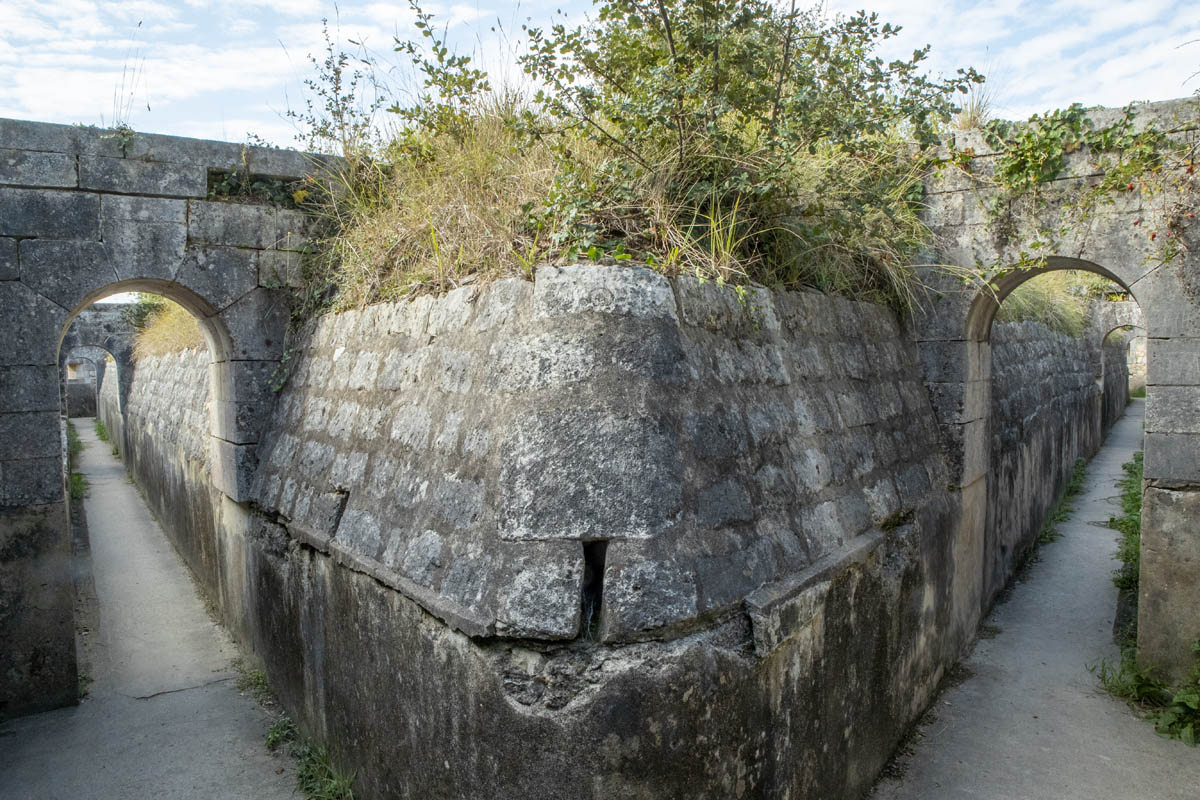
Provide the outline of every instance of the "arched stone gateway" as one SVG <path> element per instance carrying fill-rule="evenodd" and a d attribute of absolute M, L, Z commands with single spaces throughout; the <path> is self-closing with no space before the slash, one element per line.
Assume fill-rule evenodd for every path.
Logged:
<path fill-rule="evenodd" d="M 275 288 L 296 274 L 306 226 L 304 214 L 263 205 L 209 200 L 210 176 L 237 169 L 275 178 L 296 179 L 313 171 L 312 158 L 298 153 L 176 137 L 138 134 L 125 137 L 95 129 L 0 119 L 0 642 L 0 717 L 74 702 L 76 694 L 70 540 L 65 501 L 59 410 L 59 358 L 70 323 L 98 299 L 120 291 L 152 291 L 180 303 L 199 319 L 209 343 L 214 403 L 211 437 L 214 484 L 234 502 L 245 501 L 262 425 L 273 399 L 268 382 L 280 359 L 288 314 L 286 298 Z M 79 342 L 106 347 L 122 365 L 129 348 L 95 332 L 97 340 Z M 124 384 L 132 371 L 119 369 Z"/>
<path fill-rule="evenodd" d="M 1142 547 L 1138 637 L 1140 659 L 1180 677 L 1195 663 L 1190 644 L 1200 638 L 1200 493 L 1200 228 L 1182 221 L 1178 253 L 1164 261 L 1159 244 L 1138 224 L 1146 213 L 1141 196 L 1135 193 L 1101 209 L 1059 243 L 1057 252 L 1036 269 L 1010 269 L 995 276 L 992 288 L 966 287 L 933 277 L 942 299 L 918 321 L 918 335 L 925 374 L 952 457 L 963 502 L 957 556 L 955 615 L 960 625 L 971 627 L 987 600 L 976 577 L 983 566 L 982 539 L 987 498 L 991 361 L 990 330 L 998 305 L 1014 288 L 1039 273 L 1065 269 L 1088 270 L 1120 284 L 1136 302 L 1145 323 L 1138 321 L 1129 303 L 1114 304 L 1109 331 L 1120 325 L 1144 325 L 1147 338 L 1147 392 Z M 987 182 L 996 158 L 979 138 L 966 133 L 960 147 L 974 146 L 971 168 L 928 184 L 929 221 L 942 244 L 936 260 L 969 268 L 990 264 L 1017 264 L 1039 234 L 1037 226 L 1002 234 L 992 212 L 996 195 Z M 1063 177 L 1054 188 L 1060 197 L 1085 188 L 1094 173 L 1087 152 L 1070 155 Z M 1177 122 L 1185 100 L 1142 106 L 1138 118 L 1155 120 L 1178 137 L 1194 135 L 1194 130 Z M 1042 226 L 1057 218 L 1058 210 L 1053 204 L 1038 217 Z M 1114 111 L 1095 111 L 1096 119 L 1112 117 Z"/>
<path fill-rule="evenodd" d="M 59 346 L 59 365 L 66 364 L 69 358 L 76 355 L 88 356 L 96 365 L 95 384 L 97 388 L 103 383 L 104 374 L 107 370 L 105 356 L 112 357 L 120 387 L 119 395 L 122 407 L 127 396 L 132 378 L 132 362 L 135 331 L 122 314 L 123 304 L 96 303 L 78 314 L 65 330 Z"/>

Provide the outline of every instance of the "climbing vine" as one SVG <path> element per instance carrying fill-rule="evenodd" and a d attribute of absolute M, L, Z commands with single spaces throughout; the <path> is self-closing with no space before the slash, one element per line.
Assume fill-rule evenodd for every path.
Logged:
<path fill-rule="evenodd" d="M 1200 105 L 1189 107 L 1196 120 L 1186 120 L 1173 130 L 1164 130 L 1153 124 L 1140 124 L 1132 104 L 1111 124 L 1096 128 L 1088 111 L 1079 103 L 1016 123 L 1000 120 L 989 122 L 983 129 L 984 142 L 998 153 L 991 181 L 980 180 L 997 191 L 988 211 L 1001 238 L 1014 232 L 1024 224 L 1038 230 L 1014 266 L 1019 268 L 1042 267 L 1047 257 L 1057 253 L 1070 236 L 1086 233 L 1088 222 L 1101 209 L 1135 194 L 1145 211 L 1130 222 L 1155 245 L 1154 259 L 1164 263 L 1173 260 L 1187 245 L 1183 234 L 1200 204 L 1200 185 L 1195 178 L 1197 150 L 1200 144 L 1191 122 L 1200 120 Z M 1064 182 L 1070 155 L 1086 152 L 1090 171 L 1078 181 Z M 970 148 L 956 151 L 947 162 L 970 172 L 975 154 Z M 1042 220 L 1049 208 L 1058 208 L 1058 221 L 1049 225 Z"/>

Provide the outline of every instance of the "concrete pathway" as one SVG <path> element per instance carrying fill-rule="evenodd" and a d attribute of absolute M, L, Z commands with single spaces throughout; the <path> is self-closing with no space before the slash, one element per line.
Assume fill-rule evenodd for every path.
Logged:
<path fill-rule="evenodd" d="M 1102 658 L 1115 660 L 1119 654 L 1110 637 L 1117 593 L 1110 579 L 1117 533 L 1101 525 L 1118 510 L 1115 483 L 1123 475 L 1121 467 L 1142 444 L 1144 401 L 1136 399 L 1091 464 L 1072 519 L 1061 526 L 1062 538 L 1041 548 L 1041 561 L 1033 565 L 1026 580 L 991 615 L 971 656 L 964 663 L 967 680 L 939 697 L 901 779 L 885 779 L 872 796 L 877 800 L 954 800 L 965 797 L 992 800 L 1195 800 L 1200 796 L 1200 750 L 1157 737 L 1150 724 L 1137 718 L 1124 703 L 1105 694 L 1088 667 Z"/>
<path fill-rule="evenodd" d="M 74 420 L 85 447 L 79 464 L 91 487 L 85 503 L 89 530 L 92 591 L 81 590 L 79 637 L 80 673 L 93 680 L 81 705 L 10 721 L 0 728 L 0 798 L 7 800 L 134 800 L 138 798 L 272 799 L 295 798 L 291 760 L 267 753 L 263 740 L 270 720 L 250 697 L 239 694 L 231 662 L 238 652 L 223 630 L 208 617 L 190 576 L 107 444 L 97 441 L 92 418 Z M 90 585 L 85 553 L 80 555 L 78 577 L 82 587 Z"/>

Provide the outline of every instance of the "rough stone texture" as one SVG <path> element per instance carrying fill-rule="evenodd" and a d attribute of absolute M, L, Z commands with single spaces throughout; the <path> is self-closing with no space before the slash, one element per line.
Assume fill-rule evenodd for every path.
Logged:
<path fill-rule="evenodd" d="M 1200 618 L 1192 613 L 1195 592 L 1200 589 L 1200 492 L 1193 488 L 1186 490 L 1161 489 L 1150 486 L 1144 492 L 1138 607 L 1139 616 L 1148 614 L 1155 619 L 1168 620 L 1167 624 L 1143 628 L 1139 623 L 1138 634 L 1139 654 L 1162 652 L 1170 649 L 1171 643 L 1179 639 L 1194 641 L 1200 640 Z M 1143 658 L 1147 665 L 1154 665 L 1152 658 Z"/>
<path fill-rule="evenodd" d="M 767 296 L 744 308 L 731 290 L 685 278 L 672 283 L 643 268 L 542 268 L 534 285 L 513 280 L 435 300 L 371 308 L 320 319 L 283 394 L 255 486 L 255 501 L 287 522 L 370 564 L 396 587 L 414 583 L 438 599 L 427 609 L 448 621 L 466 618 L 483 633 L 568 639 L 578 634 L 584 541 L 608 542 L 601 635 L 605 641 L 637 640 L 730 614 L 748 593 L 848 545 L 854 538 L 921 505 L 933 485 L 943 485 L 927 402 L 894 319 L 878 308 L 810 295 Z M 344 514 L 332 531 L 321 497 L 340 495 Z M 516 603 L 514 590 L 538 599 Z"/>
<path fill-rule="evenodd" d="M 1200 484 L 1200 434 L 1194 434 L 1196 409 L 1166 396 L 1155 402 L 1156 386 L 1200 387 L 1200 274 L 1194 253 L 1200 252 L 1200 228 L 1185 218 L 1178 225 L 1179 254 L 1164 263 L 1160 245 L 1139 222 L 1147 214 L 1149 200 L 1139 191 L 1124 193 L 1110 205 L 1103 205 L 1055 243 L 1058 250 L 1036 269 L 1011 269 L 1046 231 L 1059 229 L 1062 198 L 1078 197 L 1095 179 L 1095 154 L 1083 150 L 1067 155 L 1062 176 L 1042 194 L 1051 201 L 1033 218 L 997 221 L 992 212 L 998 198 L 990 181 L 998 159 L 978 134 L 955 134 L 955 147 L 973 149 L 969 162 L 929 176 L 925 185 L 926 221 L 937 237 L 936 252 L 928 253 L 927 263 L 956 265 L 971 270 L 984 264 L 997 270 L 987 278 L 995 290 L 965 285 L 943 275 L 927 273 L 927 281 L 939 299 L 916 320 L 914 327 L 955 481 L 963 493 L 958 572 L 965 574 L 981 568 L 988 506 L 995 491 L 987 482 L 991 433 L 990 406 L 979 387 L 991 377 L 990 333 L 997 302 L 1030 277 L 1051 270 L 1080 269 L 1094 272 L 1122 284 L 1141 309 L 1147 341 L 1147 412 L 1146 478 L 1158 487 L 1186 490 Z M 1178 631 L 1174 621 L 1159 614 L 1169 606 L 1161 604 L 1139 610 L 1139 630 L 1162 630 L 1164 636 L 1148 635 L 1149 649 L 1140 654 L 1174 679 L 1183 679 L 1194 661 L 1190 640 L 1171 637 Z M 1200 127 L 1193 98 L 1135 106 L 1136 124 L 1158 121 L 1177 142 L 1191 143 Z M 1200 617 L 1200 582 L 1183 583 L 1172 573 L 1173 585 L 1160 588 L 1190 607 L 1189 616 Z M 1179 531 L 1162 531 L 1162 541 L 1179 550 L 1181 560 L 1189 551 L 1188 538 Z M 1095 126 L 1106 125 L 1123 111 L 1100 109 L 1088 112 Z M 1153 200 L 1156 208 L 1193 200 L 1169 193 Z M 1147 513 L 1149 517 L 1175 526 L 1176 516 Z M 1151 503 L 1163 501 L 1157 494 L 1146 499 Z"/>
<path fill-rule="evenodd" d="M 31 713 L 77 702 L 78 681 L 76 671 L 73 614 L 74 597 L 69 525 L 64 504 L 36 505 L 24 502 L 16 504 L 0 496 L 0 631 L 4 631 L 0 660 L 0 719 Z M 10 486 L 9 462 L 0 462 L 0 486 Z M 61 492 L 61 470 L 53 472 Z M 28 624 L 31 617 L 36 618 L 38 625 Z"/>
<path fill-rule="evenodd" d="M 980 612 L 955 608 L 958 586 L 981 578 L 958 575 L 957 504 L 939 448 L 933 411 L 914 347 L 883 309 L 814 295 L 758 292 L 742 304 L 730 290 L 693 281 L 670 282 L 639 268 L 541 270 L 536 284 L 514 281 L 323 318 L 295 343 L 294 370 L 274 409 L 249 513 L 215 492 L 204 437 L 207 366 L 198 355 L 143 360 L 136 368 L 124 438 L 128 463 L 171 536 L 234 630 L 262 656 L 285 707 L 357 774 L 362 797 L 842 797 L 862 793 L 967 641 Z M 1089 367 L 1071 372 L 1063 342 L 1032 326 L 1017 326 L 1009 414 L 1032 414 L 1031 430 L 1056 411 L 1098 428 L 1098 391 Z M 1058 377 L 1035 396 L 1020 391 L 1018 373 L 1054 368 Z M 112 380 L 101 388 L 101 416 L 121 426 Z M 588 605 L 587 574 L 603 566 L 599 609 Z M 1053 492 L 1041 486 L 1030 502 L 1053 503 Z M 1086 342 L 1073 345 L 1086 365 L 1094 362 Z M 603 562 L 584 544 L 607 541 Z"/>
<path fill-rule="evenodd" d="M 988 608 L 1034 545 L 1047 514 L 1061 496 L 1076 459 L 1091 457 L 1128 402 L 1128 375 L 1122 347 L 1100 349 L 1098 339 L 1077 339 L 1051 331 L 1038 322 L 993 324 L 992 339 L 991 439 L 983 601 Z M 1102 359 L 1106 370 L 1101 380 L 1091 364 Z"/>
<path fill-rule="evenodd" d="M 207 201 L 209 171 L 248 167 L 253 173 L 293 180 L 310 174 L 320 160 L 296 153 L 148 134 L 119 135 L 103 130 L 0 119 L 0 342 L 0 420 L 14 421 L 22 414 L 48 412 L 55 416 L 60 406 L 59 382 L 50 377 L 72 345 L 106 348 L 117 360 L 121 405 L 132 375 L 126 344 L 84 310 L 96 299 L 118 291 L 151 291 L 172 298 L 201 318 L 218 363 L 247 358 L 257 363 L 279 360 L 287 321 L 286 302 L 261 281 L 260 255 L 272 264 L 292 260 L 304 241 L 307 224 L 302 214 L 237 203 Z M 245 501 L 256 461 L 257 443 L 267 412 L 259 370 L 214 384 L 214 401 L 225 405 L 214 418 L 213 482 L 234 500 Z M 19 515 L 25 509 L 63 502 L 62 447 L 43 453 L 51 426 L 40 422 L 0 445 L 0 510 Z M 0 618 L 0 641 L 25 641 L 43 631 L 66 639 L 37 653 L 60 654 L 72 649 L 71 629 L 57 626 L 52 606 L 34 601 L 44 586 L 10 585 L 24 612 Z M 10 708 L 39 707 L 42 696 L 74 696 L 74 680 L 50 691 L 27 664 L 0 669 L 0 693 L 11 697 Z M 65 680 L 74 667 L 64 661 L 38 672 Z M 67 583 L 57 588 L 70 595 L 70 573 L 52 573 Z M 36 567 L 22 568 L 17 577 L 38 575 Z M 228 244 L 266 248 L 252 251 L 234 250 Z M 20 657 L 43 657 L 26 648 Z M 0 550 L 0 570 L 10 554 Z M 76 334 L 63 333 L 77 319 Z"/>

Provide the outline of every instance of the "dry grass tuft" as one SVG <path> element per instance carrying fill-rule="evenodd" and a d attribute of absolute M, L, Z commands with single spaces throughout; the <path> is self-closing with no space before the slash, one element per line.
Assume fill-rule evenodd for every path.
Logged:
<path fill-rule="evenodd" d="M 193 315 L 181 306 L 164 298 L 161 307 L 151 313 L 147 319 L 145 325 L 138 332 L 135 340 L 134 355 L 136 359 L 176 352 L 188 349 L 206 348 L 207 343 L 199 324 Z"/>
<path fill-rule="evenodd" d="M 1090 304 L 1100 298 L 1123 291 L 1120 287 L 1093 273 L 1071 270 L 1051 272 L 1036 276 L 1016 288 L 1003 300 L 996 316 L 997 322 L 1037 321 L 1056 331 L 1075 337 L 1082 335 L 1087 322 Z"/>
<path fill-rule="evenodd" d="M 329 240 L 318 267 L 320 283 L 337 283 L 334 308 L 347 308 L 424 293 L 441 293 L 476 279 L 483 281 L 514 275 L 530 276 L 542 245 L 529 223 L 529 210 L 544 199 L 555 181 L 554 157 L 547 145 L 523 141 L 512 128 L 510 111 L 498 103 L 473 115 L 471 124 L 460 136 L 444 133 L 397 139 L 376 159 L 353 162 L 354 175 L 332 176 L 334 185 L 346 188 L 323 208 L 324 215 L 339 233 Z"/>

